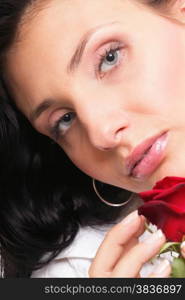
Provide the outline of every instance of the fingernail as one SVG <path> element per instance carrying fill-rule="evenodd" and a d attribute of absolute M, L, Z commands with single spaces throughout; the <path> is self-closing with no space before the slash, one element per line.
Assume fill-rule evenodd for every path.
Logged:
<path fill-rule="evenodd" d="M 144 242 L 148 244 L 153 243 L 162 238 L 163 236 L 164 238 L 164 236 L 161 230 L 160 229 L 158 230 L 154 233 L 151 234 Z"/>
<path fill-rule="evenodd" d="M 185 251 L 185 241 L 183 241 L 180 246 L 181 249 L 184 253 Z"/>
<path fill-rule="evenodd" d="M 132 222 L 136 219 L 138 218 L 138 211 L 136 210 L 130 214 L 124 219 L 123 220 L 121 223 L 124 225 L 125 225 Z"/>
<path fill-rule="evenodd" d="M 171 268 L 169 261 L 166 259 L 165 259 L 154 269 L 153 273 L 157 275 L 164 275 L 168 272 L 170 272 Z"/>

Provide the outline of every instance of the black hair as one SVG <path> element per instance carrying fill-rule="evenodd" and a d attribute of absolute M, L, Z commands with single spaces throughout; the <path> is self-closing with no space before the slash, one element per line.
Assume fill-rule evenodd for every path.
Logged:
<path fill-rule="evenodd" d="M 80 226 L 103 224 L 115 220 L 121 212 L 120 208 L 111 208 L 101 203 L 92 190 L 91 179 L 73 165 L 59 146 L 35 131 L 25 118 L 13 105 L 2 76 L 3 70 L 4 55 L 14 41 L 20 20 L 26 8 L 33 4 L 37 0 L 0 0 L 0 7 L 0 231 L 1 263 L 3 277 L 29 277 L 33 270 L 40 268 L 50 261 L 61 251 L 72 242 Z"/>
<path fill-rule="evenodd" d="M 3 271 L 4 277 L 29 277 L 33 270 L 40 268 L 49 262 L 60 252 L 72 242 L 80 226 L 103 224 L 110 222 L 116 218 L 119 214 L 120 209 L 112 209 L 102 204 L 97 198 L 92 189 L 91 179 L 74 166 L 59 146 L 35 131 L 24 117 L 1 96 L 0 107 L 1 116 L 0 121 L 0 167 L 0 241 Z M 46 259 L 43 261 L 44 254 L 48 254 Z"/>

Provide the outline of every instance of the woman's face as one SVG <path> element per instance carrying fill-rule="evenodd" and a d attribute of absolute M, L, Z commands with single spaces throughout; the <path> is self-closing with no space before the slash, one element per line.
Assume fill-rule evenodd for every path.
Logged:
<path fill-rule="evenodd" d="M 7 77 L 17 105 L 37 130 L 55 140 L 64 150 L 77 167 L 89 175 L 101 181 L 121 187 L 136 192 L 151 188 L 156 182 L 166 176 L 185 176 L 185 30 L 183 26 L 162 17 L 134 1 L 124 0 L 54 0 L 49 2 L 48 6 L 23 25 L 20 40 L 9 52 L 7 58 Z"/>

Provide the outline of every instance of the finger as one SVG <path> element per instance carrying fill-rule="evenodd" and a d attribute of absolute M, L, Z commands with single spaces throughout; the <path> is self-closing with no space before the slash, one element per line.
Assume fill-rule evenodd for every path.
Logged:
<path fill-rule="evenodd" d="M 139 237 L 142 235 L 146 228 L 145 229 L 146 218 L 144 216 L 140 215 L 140 226 L 138 228 L 137 232 L 134 233 L 131 238 L 127 239 L 127 240 L 124 244 L 123 246 L 122 244 L 122 251 L 120 253 L 119 258 L 125 254 L 123 253 L 127 253 L 130 249 L 131 248 L 135 246 L 138 242 Z M 127 230 L 130 230 L 130 227 L 128 227 Z M 136 210 L 136 214 L 137 216 L 137 212 Z"/>
<path fill-rule="evenodd" d="M 185 242 L 184 240 L 181 244 L 181 253 L 184 258 L 185 258 Z"/>
<path fill-rule="evenodd" d="M 141 216 L 138 216 L 138 212 L 136 210 L 130 214 L 121 222 L 114 226 L 106 235 L 104 240 L 98 250 L 95 258 L 89 270 L 90 277 L 107 277 L 110 273 L 118 260 L 122 254 L 124 250 L 125 245 L 131 238 L 135 238 L 141 234 L 144 230 L 144 223 L 145 219 Z"/>
<path fill-rule="evenodd" d="M 171 266 L 168 260 L 166 259 L 164 259 L 152 272 L 149 276 L 150 279 L 150 277 L 155 278 L 166 278 L 170 277 L 171 271 Z"/>
<path fill-rule="evenodd" d="M 139 237 L 140 237 L 146 228 L 145 227 L 145 219 L 142 215 L 141 218 L 141 223 L 139 228 L 137 232 L 129 239 L 127 241 L 122 248 L 122 252 L 120 254 L 119 258 L 129 251 L 130 251 L 130 249 L 134 247 L 138 242 Z"/>
<path fill-rule="evenodd" d="M 126 277 L 133 278 L 137 277 L 137 276 L 140 271 L 140 270 L 144 263 L 145 263 L 157 254 L 164 243 L 165 241 L 165 237 L 161 230 L 158 230 L 158 231 L 150 235 L 147 239 L 142 242 L 139 243 L 134 247 L 126 254 L 121 258 L 120 259 L 113 271 L 111 275 L 113 277 Z"/>

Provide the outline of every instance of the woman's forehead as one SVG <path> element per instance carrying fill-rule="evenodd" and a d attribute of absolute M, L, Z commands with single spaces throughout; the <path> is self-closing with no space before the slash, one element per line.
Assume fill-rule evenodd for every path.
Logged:
<path fill-rule="evenodd" d="M 21 21 L 22 35 L 23 39 L 28 39 L 32 36 L 36 37 L 46 33 L 49 41 L 51 31 L 61 31 L 61 35 L 57 38 L 66 38 L 70 34 L 71 35 L 82 30 L 88 30 L 94 26 L 115 21 L 121 18 L 122 22 L 132 22 L 136 18 L 138 14 L 142 14 L 142 10 L 144 10 L 144 6 L 138 6 L 139 1 L 131 0 L 58 0 L 42 1 L 42 7 L 30 9 L 25 15 L 22 22 Z"/>
<path fill-rule="evenodd" d="M 101 26 L 113 23 L 120 22 L 123 24 L 126 30 L 132 26 L 134 27 L 139 18 L 142 23 L 142 10 L 136 5 L 132 3 L 136 2 L 132 0 L 85 0 L 53 0 L 48 2 L 45 8 L 44 7 L 36 14 L 26 22 L 23 25 L 23 29 L 18 43 L 14 45 L 12 52 L 15 60 L 15 56 L 21 56 L 26 54 L 30 55 L 30 52 L 36 51 L 40 51 L 40 55 L 44 56 L 52 52 L 48 51 L 53 48 L 57 51 L 57 46 L 62 44 L 66 56 L 75 49 L 81 39 L 90 32 Z"/>

